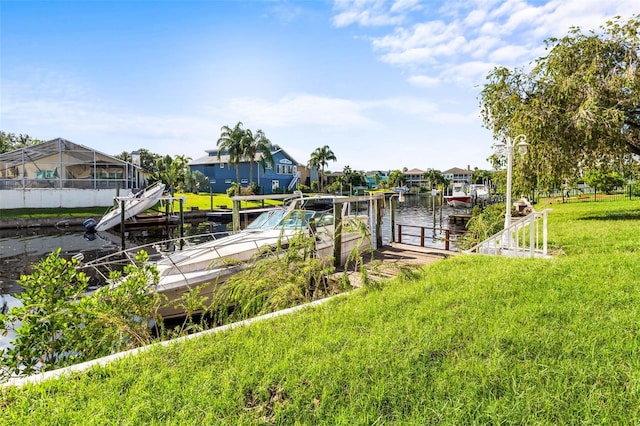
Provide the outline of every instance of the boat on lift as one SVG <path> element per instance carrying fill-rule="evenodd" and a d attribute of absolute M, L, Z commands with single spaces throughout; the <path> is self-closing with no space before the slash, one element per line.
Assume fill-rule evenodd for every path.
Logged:
<path fill-rule="evenodd" d="M 133 192 L 126 197 L 116 197 L 117 203 L 100 220 L 96 225 L 95 219 L 87 219 L 83 224 L 88 231 L 105 231 L 112 228 L 121 223 L 122 219 L 122 212 L 124 207 L 124 221 L 128 220 L 145 211 L 153 207 L 158 201 L 164 191 L 166 185 L 161 182 L 157 182 L 152 185 L 136 193 Z"/>
<path fill-rule="evenodd" d="M 443 196 L 449 206 L 456 208 L 468 208 L 472 207 L 473 202 L 471 194 L 468 187 L 465 183 L 459 182 L 454 182 L 451 195 Z"/>

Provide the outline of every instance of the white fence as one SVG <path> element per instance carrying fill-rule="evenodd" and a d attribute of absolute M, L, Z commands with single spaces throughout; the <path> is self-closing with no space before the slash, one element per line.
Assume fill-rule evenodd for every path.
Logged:
<path fill-rule="evenodd" d="M 0 191 L 0 209 L 46 208 L 55 208 L 96 207 L 107 207 L 113 205 L 113 199 L 117 194 L 117 189 L 66 189 L 51 188 L 47 189 L 24 189 L 4 190 Z M 121 190 L 119 195 L 124 196 L 131 192 L 130 190 Z"/>
<path fill-rule="evenodd" d="M 535 211 L 524 217 L 512 223 L 509 228 L 503 230 L 488 239 L 465 251 L 465 253 L 475 253 L 516 257 L 549 257 L 547 243 L 547 217 L 550 209 L 546 209 L 541 212 Z"/>

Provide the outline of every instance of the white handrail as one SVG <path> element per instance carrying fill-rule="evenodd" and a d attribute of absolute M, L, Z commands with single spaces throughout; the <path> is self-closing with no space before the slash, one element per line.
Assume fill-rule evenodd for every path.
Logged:
<path fill-rule="evenodd" d="M 547 226 L 547 219 L 548 213 L 552 209 L 546 209 L 541 212 L 534 211 L 528 215 L 513 223 L 507 228 L 501 231 L 484 241 L 463 252 L 465 253 L 476 253 L 517 257 L 548 257 Z M 540 226 L 539 218 L 542 218 L 542 230 Z"/>

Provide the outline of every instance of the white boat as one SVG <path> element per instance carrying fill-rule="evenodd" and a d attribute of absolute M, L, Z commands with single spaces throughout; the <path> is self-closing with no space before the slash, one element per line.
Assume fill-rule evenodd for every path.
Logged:
<path fill-rule="evenodd" d="M 153 261 L 159 272 L 159 281 L 155 290 L 167 297 L 167 302 L 158 313 L 164 318 L 178 317 L 185 313 L 173 303 L 194 288 L 204 284 L 200 295 L 211 300 L 215 289 L 230 277 L 248 266 L 261 249 L 279 244 L 286 248 L 291 238 L 303 232 L 308 232 L 315 227 L 316 257 L 330 259 L 334 252 L 334 226 L 333 203 L 343 197 L 335 196 L 297 197 L 287 207 L 264 212 L 243 230 L 233 234 L 217 238 L 211 235 L 211 240 L 188 246 L 169 254 L 161 255 Z M 340 263 L 344 264 L 353 249 L 357 249 L 361 252 L 371 247 L 371 238 L 368 225 L 369 215 L 350 214 L 349 203 L 344 203 L 341 217 L 344 231 L 341 236 L 341 256 Z M 108 259 L 103 258 L 87 263 L 82 267 L 97 269 L 110 263 Z M 132 258 L 130 248 L 128 257 L 113 253 L 114 259 Z M 365 234 L 355 228 L 367 229 Z M 108 276 L 108 272 L 99 272 L 104 277 Z M 144 247 L 137 247 L 136 251 Z"/>
<path fill-rule="evenodd" d="M 468 188 L 466 184 L 459 182 L 454 182 L 451 195 L 444 196 L 445 199 L 448 205 L 454 208 L 470 208 L 472 205 L 472 197 Z"/>
<path fill-rule="evenodd" d="M 122 202 L 124 199 L 124 220 L 130 219 L 150 208 L 154 206 L 162 195 L 166 185 L 160 182 L 156 183 L 137 193 L 132 193 L 127 197 L 118 199 L 117 204 L 105 214 L 92 230 L 99 231 L 106 231 L 121 223 L 122 217 Z M 85 224 L 88 229 L 90 225 Z"/>
<path fill-rule="evenodd" d="M 488 201 L 489 199 L 489 191 L 485 185 L 483 184 L 474 184 L 470 185 L 470 193 L 477 201 L 481 202 Z"/>

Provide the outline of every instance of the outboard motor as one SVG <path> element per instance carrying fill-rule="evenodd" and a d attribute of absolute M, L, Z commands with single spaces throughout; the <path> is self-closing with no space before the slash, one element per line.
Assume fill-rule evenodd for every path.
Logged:
<path fill-rule="evenodd" d="M 83 223 L 84 228 L 89 232 L 95 232 L 95 228 L 97 224 L 97 222 L 92 218 L 88 218 L 90 219 L 86 219 Z"/>

